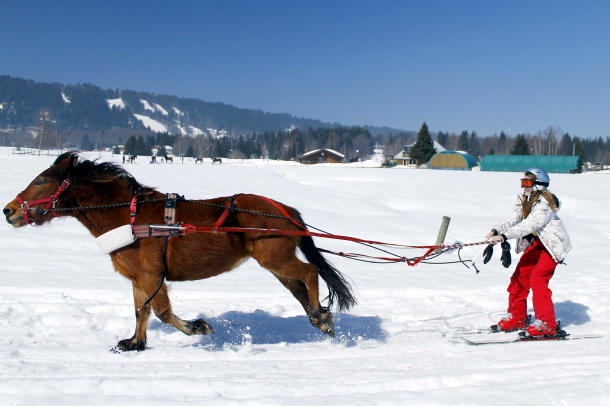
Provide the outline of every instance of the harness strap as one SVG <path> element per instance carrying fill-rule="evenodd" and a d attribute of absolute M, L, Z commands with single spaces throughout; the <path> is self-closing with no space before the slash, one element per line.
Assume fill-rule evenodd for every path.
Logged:
<path fill-rule="evenodd" d="M 228 202 L 223 212 L 216 222 L 212 228 L 212 231 L 217 231 L 219 227 L 220 227 L 227 217 L 231 210 L 231 202 Z"/>
<path fill-rule="evenodd" d="M 130 223 L 133 227 L 134 226 L 135 218 L 136 217 L 138 200 L 139 195 L 135 194 L 132 198 L 130 205 Z"/>
<path fill-rule="evenodd" d="M 160 283 L 159 284 L 155 291 L 145 302 L 142 306 L 143 307 L 148 305 L 156 295 L 162 287 L 166 277 L 166 272 L 164 272 L 161 277 Z"/>
<path fill-rule="evenodd" d="M 151 194 L 153 192 L 148 192 L 144 193 L 137 193 L 133 196 L 131 201 L 130 204 L 130 223 L 132 226 L 134 225 L 137 212 L 138 202 L 139 197 L 147 194 Z"/>
<path fill-rule="evenodd" d="M 181 228 L 175 221 L 177 201 L 183 199 L 183 197 L 174 193 L 167 193 L 165 199 L 165 204 L 164 219 L 165 225 L 150 225 L 152 224 L 135 225 L 135 220 L 137 212 L 138 198 L 143 194 L 137 194 L 133 196 L 130 206 L 130 223 L 132 226 L 133 233 L 136 238 L 159 237 L 169 237 L 181 233 Z"/>
<path fill-rule="evenodd" d="M 164 222 L 170 227 L 155 226 L 147 224 L 143 225 L 134 225 L 137 210 L 138 198 L 141 194 L 136 194 L 132 199 L 130 206 L 130 223 L 132 226 L 133 233 L 136 238 L 157 237 L 165 237 L 165 249 L 163 253 L 164 262 L 166 262 L 168 238 L 180 232 L 180 227 L 175 225 L 175 221 L 177 201 L 181 197 L 177 194 L 173 193 L 167 193 L 165 200 Z M 157 294 L 163 285 L 167 274 L 167 264 L 166 270 L 162 275 L 158 286 L 151 296 L 145 302 L 142 306 L 147 306 Z"/>
<path fill-rule="evenodd" d="M 286 217 L 287 219 L 300 228 L 307 230 L 307 228 L 302 224 L 293 219 L 281 205 L 277 202 L 271 199 L 264 196 L 257 196 L 263 199 L 271 204 L 282 213 L 282 215 Z"/>
<path fill-rule="evenodd" d="M 226 219 L 229 214 L 229 213 L 233 213 L 237 212 L 236 205 L 235 207 L 234 199 L 236 195 L 234 195 L 229 197 L 229 200 L 225 206 L 225 208 L 223 212 L 216 222 L 215 223 L 211 231 L 218 231 L 219 228 L 223 223 Z"/>
<path fill-rule="evenodd" d="M 167 193 L 165 201 L 165 215 L 164 219 L 166 224 L 175 224 L 175 220 L 177 201 L 180 196 L 174 193 Z"/>

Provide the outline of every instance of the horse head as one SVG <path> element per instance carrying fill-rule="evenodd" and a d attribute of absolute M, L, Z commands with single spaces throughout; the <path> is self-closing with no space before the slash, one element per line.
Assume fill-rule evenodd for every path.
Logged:
<path fill-rule="evenodd" d="M 69 210 L 58 211 L 58 209 L 88 205 L 96 205 L 126 200 L 138 192 L 153 190 L 140 184 L 121 166 L 108 162 L 97 163 L 89 160 L 79 160 L 79 156 L 76 152 L 72 151 L 60 155 L 52 165 L 36 177 L 15 199 L 5 206 L 3 212 L 8 223 L 17 228 L 30 224 L 40 225 L 59 215 L 77 215 Z"/>
<path fill-rule="evenodd" d="M 70 181 L 70 174 L 78 159 L 78 155 L 72 151 L 60 155 L 52 165 L 33 179 L 26 189 L 19 193 L 15 199 L 5 206 L 3 212 L 6 218 L 7 222 L 17 228 L 33 223 L 39 225 L 48 221 L 56 214 L 55 210 L 59 196 L 68 188 Z"/>

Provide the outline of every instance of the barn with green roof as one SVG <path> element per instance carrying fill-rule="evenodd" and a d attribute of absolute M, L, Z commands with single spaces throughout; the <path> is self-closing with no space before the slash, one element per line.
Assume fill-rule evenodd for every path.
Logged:
<path fill-rule="evenodd" d="M 582 162 L 578 156 L 556 156 L 534 155 L 487 155 L 483 157 L 480 165 L 482 171 L 494 171 L 517 172 L 523 172 L 529 168 L 534 167 L 542 168 L 548 172 L 561 173 L 578 173 L 582 172 Z"/>

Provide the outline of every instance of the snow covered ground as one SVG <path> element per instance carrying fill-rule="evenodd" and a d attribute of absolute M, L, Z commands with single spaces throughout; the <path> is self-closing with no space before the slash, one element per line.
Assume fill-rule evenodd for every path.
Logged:
<path fill-rule="evenodd" d="M 602 338 L 578 341 L 521 343 L 473 347 L 451 336 L 461 329 L 487 327 L 503 315 L 507 302 L 506 285 L 518 259 L 513 253 L 513 266 L 507 270 L 501 266 L 498 254 L 476 274 L 462 265 L 375 265 L 329 256 L 330 261 L 350 279 L 360 302 L 351 313 L 336 314 L 337 339 L 331 340 L 310 326 L 299 304 L 275 278 L 251 260 L 230 273 L 202 281 L 172 284 L 171 296 L 175 313 L 186 319 L 204 317 L 218 332 L 212 336 L 188 336 L 151 318 L 146 352 L 118 353 L 110 351 L 120 339 L 132 336 L 135 325 L 130 282 L 113 271 L 109 258 L 97 250 L 93 237 L 74 219 L 58 219 L 46 227 L 14 229 L 6 223 L 0 227 L 0 405 L 167 405 L 171 404 L 232 405 L 488 405 L 607 405 L 610 398 L 610 259 L 609 173 L 551 174 L 551 188 L 563 202 L 561 214 L 574 244 L 565 266 L 559 266 L 551 283 L 557 314 L 567 331 L 574 334 L 602 334 Z M 149 165 L 143 156 L 134 164 L 125 166 L 142 183 L 194 199 L 248 192 L 262 194 L 299 208 L 307 223 L 331 232 L 384 241 L 411 244 L 433 244 L 443 214 L 452 218 L 446 241 L 479 242 L 490 226 L 509 212 L 519 190 L 520 174 L 371 168 L 368 164 L 303 166 L 295 163 L 268 161 L 224 161 L 222 165 L 180 163 Z M 0 149 L 0 202 L 7 203 L 54 160 L 52 156 L 10 155 L 10 149 Z M 363 247 L 340 241 L 316 239 L 317 246 L 335 250 L 361 251 Z M 463 249 L 462 257 L 473 258 L 479 248 Z"/>

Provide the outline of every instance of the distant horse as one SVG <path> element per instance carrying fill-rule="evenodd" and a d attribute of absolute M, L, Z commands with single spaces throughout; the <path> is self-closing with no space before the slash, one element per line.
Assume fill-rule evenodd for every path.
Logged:
<path fill-rule="evenodd" d="M 110 252 L 114 268 L 122 275 L 132 281 L 136 320 L 135 334 L 118 342 L 117 349 L 125 351 L 145 349 L 147 327 L 151 309 L 162 322 L 170 324 L 188 335 L 214 333 L 213 329 L 202 319 L 186 322 L 173 313 L 164 280 L 181 281 L 204 279 L 232 270 L 249 257 L 253 257 L 285 286 L 301 304 L 313 325 L 330 336 L 334 335 L 333 315 L 319 303 L 318 274 L 325 281 L 329 289 L 329 302 L 336 300 L 340 311 L 356 304 L 349 285 L 340 273 L 326 261 L 309 236 L 252 232 L 217 232 L 195 232 L 164 238 L 140 238 Z M 42 225 L 56 216 L 73 216 L 96 237 L 130 223 L 130 200 L 141 198 L 133 226 L 164 223 L 166 196 L 152 188 L 141 185 L 123 167 L 108 162 L 78 161 L 78 154 L 69 151 L 59 156 L 52 166 L 37 176 L 28 187 L 4 208 L 3 212 L 8 223 L 18 228 L 29 224 Z M 201 226 L 216 226 L 220 221 L 228 227 L 268 229 L 303 230 L 298 224 L 304 224 L 299 212 L 293 208 L 257 195 L 240 194 L 229 197 L 222 197 L 206 200 L 176 200 L 175 212 L 176 221 Z M 295 254 L 296 247 L 300 248 L 308 262 L 302 262 Z"/>
<path fill-rule="evenodd" d="M 198 163 L 203 163 L 203 158 L 198 156 L 199 157 L 196 157 L 195 161 L 196 165 Z"/>
<path fill-rule="evenodd" d="M 166 153 L 164 156 L 164 158 L 166 163 L 170 162 L 173 163 L 173 159 L 172 157 L 167 155 Z"/>
<path fill-rule="evenodd" d="M 213 157 L 212 160 L 212 164 L 222 164 L 222 159 L 217 157 Z"/>

